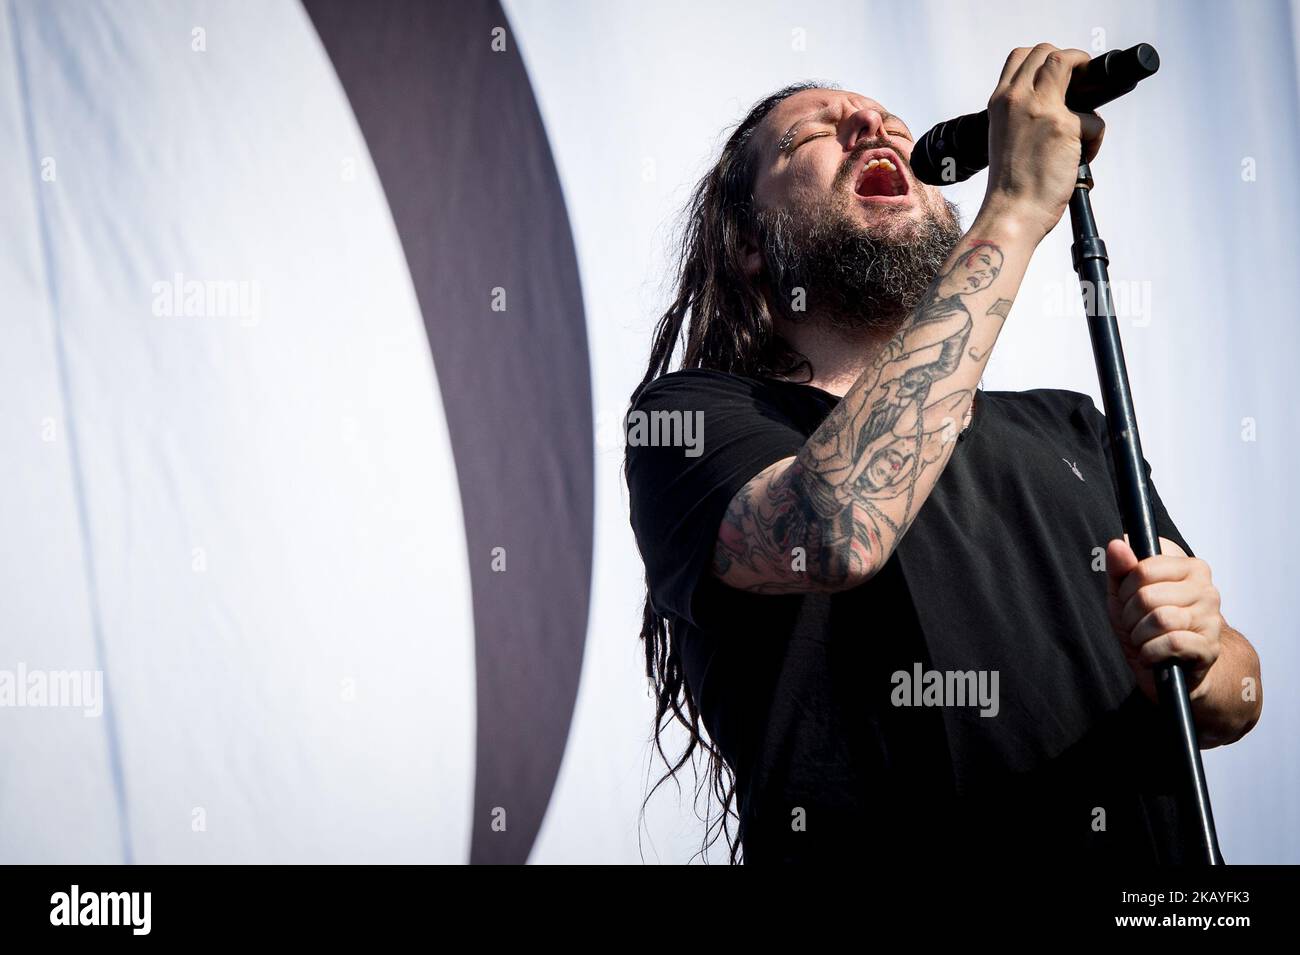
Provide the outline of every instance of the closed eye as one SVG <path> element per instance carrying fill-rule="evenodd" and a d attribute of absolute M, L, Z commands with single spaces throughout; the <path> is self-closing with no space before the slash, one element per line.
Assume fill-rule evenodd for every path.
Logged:
<path fill-rule="evenodd" d="M 791 151 L 798 149 L 803 144 L 819 137 L 836 135 L 829 131 L 823 131 L 809 136 L 795 145 Z M 891 130 L 885 130 L 885 134 L 889 136 L 895 136 L 906 140 L 910 142 L 912 141 L 910 136 L 904 132 Z"/>
<path fill-rule="evenodd" d="M 800 141 L 789 148 L 789 152 L 792 153 L 809 141 L 826 136 L 832 136 L 837 135 L 832 131 L 823 131 L 812 134 Z M 905 132 L 896 130 L 884 130 L 886 136 L 896 136 L 911 142 L 913 138 Z"/>
<path fill-rule="evenodd" d="M 809 136 L 798 143 L 794 147 L 791 151 L 792 152 L 796 150 L 804 144 L 814 139 L 826 136 L 835 135 L 828 131 L 823 131 Z"/>

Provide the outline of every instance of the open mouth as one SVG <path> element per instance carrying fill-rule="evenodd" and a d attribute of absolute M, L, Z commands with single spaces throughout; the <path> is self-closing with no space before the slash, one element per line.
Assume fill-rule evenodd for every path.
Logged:
<path fill-rule="evenodd" d="M 892 150 L 884 149 L 866 151 L 859 160 L 860 168 L 854 189 L 855 194 L 864 199 L 885 199 L 903 197 L 909 195 L 910 189 L 906 176 L 902 172 L 900 159 Z"/>

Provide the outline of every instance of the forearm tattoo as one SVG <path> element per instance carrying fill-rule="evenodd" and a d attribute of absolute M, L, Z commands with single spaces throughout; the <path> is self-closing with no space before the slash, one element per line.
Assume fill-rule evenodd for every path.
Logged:
<path fill-rule="evenodd" d="M 723 521 L 714 555 L 714 572 L 738 586 L 764 593 L 807 591 L 810 581 L 831 590 L 862 578 L 882 565 L 904 534 L 950 455 L 974 391 L 947 382 L 966 356 L 974 325 L 966 300 L 994 286 L 1004 261 L 1002 251 L 992 242 L 975 242 L 934 282 L 926 298 L 779 476 L 760 475 L 736 495 Z M 1006 319 L 1012 300 L 1001 297 L 985 312 L 999 322 Z M 981 360 L 975 349 L 969 349 L 970 357 Z"/>

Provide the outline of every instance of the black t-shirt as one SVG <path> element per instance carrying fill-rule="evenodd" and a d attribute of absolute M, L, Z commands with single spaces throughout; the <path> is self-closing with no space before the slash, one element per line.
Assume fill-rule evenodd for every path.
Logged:
<path fill-rule="evenodd" d="M 711 559 L 720 523 L 736 491 L 766 467 L 797 452 L 840 399 L 816 387 L 692 369 L 663 376 L 642 389 L 632 408 L 661 425 L 673 420 L 654 411 L 693 416 L 689 447 L 662 445 L 670 432 L 653 426 L 629 432 L 628 463 L 632 524 L 645 565 L 653 606 L 670 621 L 672 637 L 705 727 L 735 773 L 745 861 L 851 858 L 910 860 L 971 858 L 979 852 L 998 860 L 1178 862 L 1189 816 L 1179 811 L 1168 737 L 1162 734 L 1158 710 L 1139 691 L 1108 623 L 1104 546 L 1123 532 L 1104 417 L 1086 395 L 1069 391 L 977 392 L 973 417 L 927 501 L 886 565 L 866 584 L 837 594 L 759 595 L 731 589 L 711 575 Z M 921 706 L 930 672 L 983 675 L 986 703 Z M 1190 551 L 1151 485 L 1158 533 Z"/>

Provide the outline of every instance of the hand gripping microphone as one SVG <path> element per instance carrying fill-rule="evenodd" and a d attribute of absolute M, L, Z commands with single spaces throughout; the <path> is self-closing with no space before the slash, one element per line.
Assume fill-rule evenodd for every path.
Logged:
<path fill-rule="evenodd" d="M 941 186 L 963 181 L 988 165 L 989 115 L 987 109 L 978 113 L 961 116 L 936 125 L 918 140 L 913 150 L 910 165 L 920 182 Z M 1076 112 L 1089 112 L 1133 90 L 1140 81 L 1155 73 L 1159 67 L 1159 57 L 1153 45 L 1142 43 L 1125 50 L 1111 50 L 1074 69 L 1065 100 L 1067 107 Z"/>

